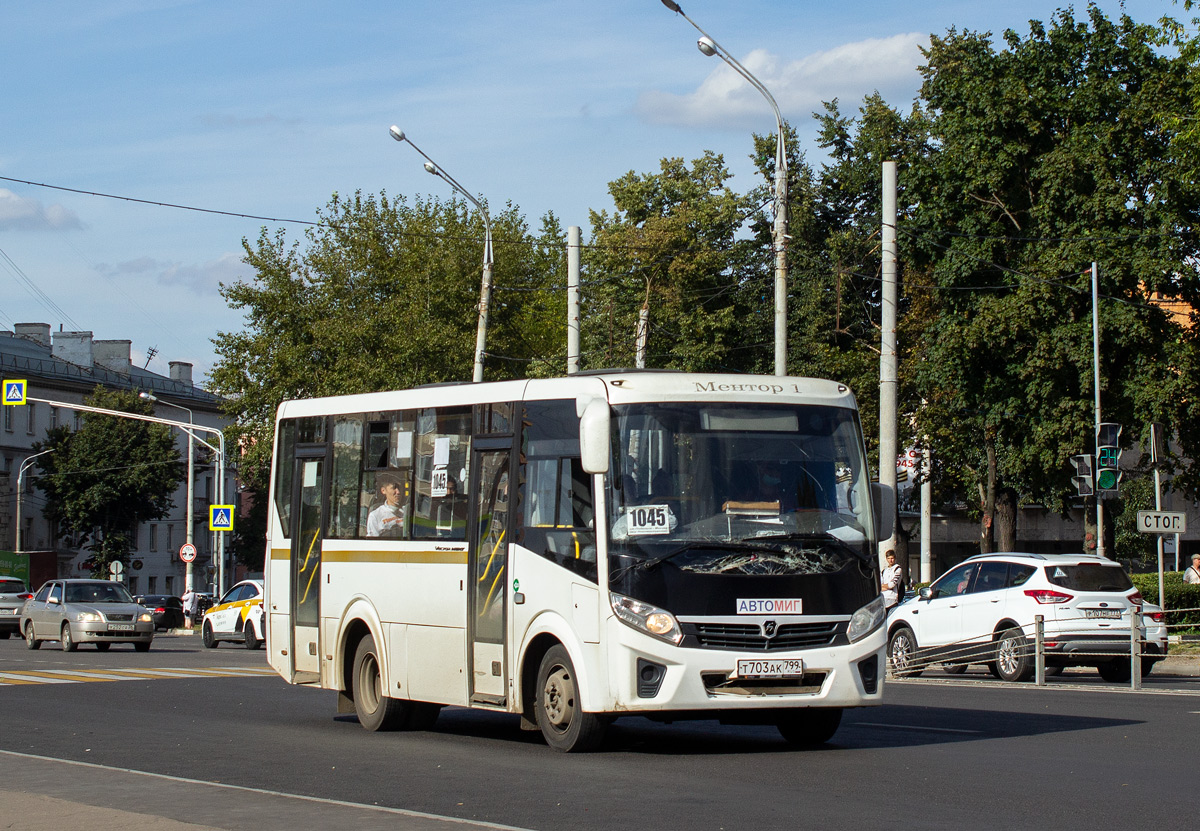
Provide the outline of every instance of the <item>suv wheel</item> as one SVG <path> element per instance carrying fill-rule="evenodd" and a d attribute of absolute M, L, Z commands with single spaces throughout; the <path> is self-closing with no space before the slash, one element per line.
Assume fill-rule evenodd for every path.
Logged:
<path fill-rule="evenodd" d="M 1034 673 L 1035 669 L 1030 650 L 1029 643 L 1020 629 L 1013 628 L 1006 631 L 1001 635 L 996 648 L 995 673 L 1002 680 L 1012 682 L 1028 681 Z"/>
<path fill-rule="evenodd" d="M 914 633 L 908 626 L 900 626 L 891 636 L 888 646 L 888 656 L 890 660 L 893 674 L 898 677 L 916 677 L 920 675 L 923 668 L 917 663 L 917 644 Z"/>

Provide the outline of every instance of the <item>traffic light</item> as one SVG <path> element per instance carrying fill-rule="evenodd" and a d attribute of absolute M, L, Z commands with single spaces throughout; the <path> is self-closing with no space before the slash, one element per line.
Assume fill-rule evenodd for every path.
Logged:
<path fill-rule="evenodd" d="M 1093 480 L 1092 457 L 1086 454 L 1073 456 L 1070 460 L 1076 471 L 1076 475 L 1072 477 L 1072 483 L 1076 488 L 1079 496 L 1086 497 L 1093 495 Z"/>
<path fill-rule="evenodd" d="M 1101 423 L 1097 430 L 1097 448 L 1095 489 L 1103 496 L 1116 496 L 1122 475 L 1119 469 L 1119 463 L 1121 452 L 1119 441 L 1122 430 L 1121 425 L 1113 423 Z"/>

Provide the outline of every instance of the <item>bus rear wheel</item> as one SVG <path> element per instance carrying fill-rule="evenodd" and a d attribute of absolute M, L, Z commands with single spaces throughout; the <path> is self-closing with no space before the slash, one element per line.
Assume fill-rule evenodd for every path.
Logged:
<path fill-rule="evenodd" d="M 564 752 L 584 752 L 597 748 L 603 739 L 606 723 L 595 714 L 584 712 L 581 705 L 577 677 L 567 650 L 562 645 L 556 645 L 547 652 L 540 663 L 535 691 L 534 712 L 536 722 L 546 742 L 551 748 Z"/>
<path fill-rule="evenodd" d="M 408 702 L 384 696 L 381 666 L 376 645 L 372 636 L 368 635 L 360 641 L 356 650 L 351 678 L 355 710 L 360 723 L 366 729 L 372 731 L 392 731 L 400 728 L 409 714 Z"/>

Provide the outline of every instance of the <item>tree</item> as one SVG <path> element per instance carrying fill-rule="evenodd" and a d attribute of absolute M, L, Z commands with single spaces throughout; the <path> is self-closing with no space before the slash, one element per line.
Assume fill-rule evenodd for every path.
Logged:
<path fill-rule="evenodd" d="M 1102 351 L 1100 372 L 1105 419 L 1132 425 L 1160 419 L 1176 426 L 1190 458 L 1197 459 L 1195 335 L 1182 330 L 1147 300 L 1154 291 L 1194 302 L 1198 293 L 1195 236 L 1180 230 L 1193 228 L 1200 212 L 1200 192 L 1176 164 L 1175 145 L 1160 116 L 1189 107 L 1185 65 L 1154 50 L 1156 31 L 1124 17 L 1114 24 L 1092 5 L 1084 22 L 1058 11 L 1049 28 L 1032 21 L 1027 38 L 1006 31 L 1003 50 L 994 49 L 989 35 L 952 31 L 931 41 L 921 94 L 929 135 L 927 151 L 910 161 L 911 209 L 905 246 L 917 270 L 929 274 L 930 317 L 910 367 L 926 404 L 915 413 L 920 434 L 929 436 L 938 463 L 937 478 L 959 492 L 980 491 L 982 548 L 1014 546 L 1017 501 L 1036 501 L 1064 511 L 1069 493 L 1069 456 L 1088 451 L 1092 440 L 1092 389 L 1090 261 L 1100 262 Z M 1195 482 L 1194 462 L 1183 474 Z"/>
<path fill-rule="evenodd" d="M 358 192 L 350 200 L 334 195 L 321 214 L 320 226 L 308 232 L 306 246 L 264 229 L 254 246 L 244 239 L 245 261 L 255 269 L 255 277 L 220 288 L 228 303 L 246 314 L 243 331 L 219 333 L 214 340 L 218 358 L 210 377 L 214 391 L 227 397 L 227 411 L 235 421 L 227 434 L 243 451 L 239 471 L 257 504 L 265 505 L 275 410 L 286 399 L 403 388 L 429 383 L 470 379 L 472 374 L 484 235 L 481 217 L 468 211 L 464 202 L 365 196 Z M 519 212 L 510 205 L 493 218 L 495 292 L 490 314 L 485 377 L 491 380 L 520 377 L 561 353 L 565 365 L 565 315 L 559 302 L 542 303 L 551 287 L 565 283 L 564 234 L 553 214 L 543 218 L 539 235 L 532 236 Z"/>
<path fill-rule="evenodd" d="M 764 352 L 770 355 L 770 306 L 762 303 L 771 292 L 770 280 L 750 269 L 752 243 L 735 236 L 749 214 L 745 200 L 728 188 L 729 173 L 720 155 L 708 152 L 689 166 L 680 158 L 663 158 L 660 173 L 640 174 L 631 171 L 608 185 L 616 210 L 591 213 L 592 237 L 585 256 L 587 288 L 584 299 L 583 359 L 588 367 L 634 366 L 639 313 L 645 308 L 649 313 L 646 366 L 696 371 L 743 371 L 759 366 Z"/>
<path fill-rule="evenodd" d="M 46 494 L 45 518 L 82 539 L 80 544 L 92 552 L 89 562 L 94 576 L 107 576 L 112 561 L 127 561 L 139 523 L 164 518 L 173 506 L 172 496 L 186 474 L 171 427 L 120 417 L 84 412 L 80 429 L 74 433 L 66 425 L 50 431 L 45 442 L 35 444 L 34 451 L 49 450 L 36 462 L 39 472 L 34 484 Z M 84 402 L 90 406 L 146 415 L 152 414 L 152 405 L 133 392 L 109 390 L 98 386 Z"/>

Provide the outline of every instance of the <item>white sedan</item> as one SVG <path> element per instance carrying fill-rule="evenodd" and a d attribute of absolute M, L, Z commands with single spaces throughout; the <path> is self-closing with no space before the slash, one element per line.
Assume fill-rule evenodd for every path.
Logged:
<path fill-rule="evenodd" d="M 222 640 L 242 643 L 249 649 L 257 649 L 265 641 L 265 626 L 263 606 L 263 584 L 261 580 L 252 579 L 242 581 L 231 587 L 219 601 L 208 609 L 203 616 L 202 635 L 204 647 L 215 648 Z"/>

